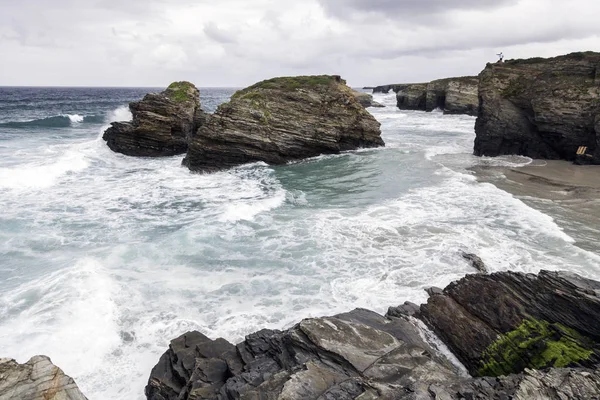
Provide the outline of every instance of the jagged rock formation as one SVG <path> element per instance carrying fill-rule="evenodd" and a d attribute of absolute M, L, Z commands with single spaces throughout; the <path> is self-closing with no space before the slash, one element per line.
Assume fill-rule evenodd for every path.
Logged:
<path fill-rule="evenodd" d="M 36 356 L 24 364 L 18 364 L 15 360 L 9 359 L 0 359 L 0 400 L 12 400 L 16 399 L 31 400 L 88 400 L 79 390 L 73 379 L 64 374 L 62 370 L 55 366 L 48 357 L 42 356 Z"/>
<path fill-rule="evenodd" d="M 386 94 L 392 91 L 395 93 L 399 90 L 399 88 L 405 85 L 406 84 L 389 84 L 391 85 L 387 85 L 377 86 L 372 88 L 374 94 L 375 93 L 381 93 Z"/>
<path fill-rule="evenodd" d="M 512 60 L 502 63 L 488 64 L 480 75 L 479 90 L 481 109 L 476 125 L 475 154 L 489 156 L 515 154 L 538 158 L 574 160 L 580 147 L 587 147 L 588 156 L 583 160 L 592 163 L 600 163 L 600 53 L 584 52 L 546 59 L 538 58 L 523 60 Z"/>
<path fill-rule="evenodd" d="M 235 93 L 229 103 L 222 104 L 192 138 L 184 164 L 194 171 L 209 172 L 246 163 L 260 161 L 272 164 L 279 164 L 324 154 L 332 154 L 364 147 L 384 146 L 381 136 L 380 125 L 375 119 L 356 99 L 352 91 L 339 76 L 301 76 L 269 79 Z"/>
<path fill-rule="evenodd" d="M 600 282 L 588 280 L 574 274 L 543 271 L 538 275 L 507 272 L 488 275 L 471 275 L 451 284 L 441 293 L 433 294 L 425 305 L 421 305 L 421 317 L 430 326 L 473 375 L 494 375 L 521 371 L 527 367 L 543 368 L 548 367 L 584 366 L 591 367 L 597 365 L 600 357 Z"/>
<path fill-rule="evenodd" d="M 380 108 L 385 107 L 385 106 L 373 100 L 373 96 L 370 94 L 364 92 L 354 91 L 353 92 L 357 100 L 364 108 L 375 107 Z"/>
<path fill-rule="evenodd" d="M 206 117 L 200 106 L 199 91 L 194 85 L 188 82 L 173 82 L 164 92 L 147 94 L 142 101 L 129 103 L 133 118 L 132 122 L 113 122 L 110 128 L 105 131 L 103 138 L 111 150 L 131 156 L 139 156 L 154 157 L 178 155 L 186 152 L 190 138 L 204 121 Z"/>
<path fill-rule="evenodd" d="M 212 340 L 198 332 L 191 332 L 175 339 L 152 372 L 145 392 L 149 400 L 234 399 L 412 399 L 567 399 L 598 398 L 600 391 L 600 376 L 595 357 L 597 351 L 600 283 L 569 274 L 543 272 L 539 276 L 509 273 L 470 276 L 449 286 L 443 291 L 433 291 L 428 304 L 419 307 L 410 303 L 389 310 L 386 317 L 361 309 L 332 317 L 308 319 L 285 331 L 263 330 L 248 336 L 245 341 L 235 346 L 222 339 Z M 520 373 L 507 376 L 472 378 L 461 372 L 424 339 L 418 323 L 410 314 L 426 320 L 474 373 L 480 372 L 483 358 L 487 362 L 484 371 L 499 372 L 495 367 L 517 368 Z M 540 360 L 510 356 L 503 360 L 499 351 L 506 348 L 532 357 L 536 352 L 546 356 L 546 366 L 579 368 L 558 368 L 542 371 L 526 369 Z M 509 334 L 520 324 L 530 324 L 528 334 L 522 337 Z"/>

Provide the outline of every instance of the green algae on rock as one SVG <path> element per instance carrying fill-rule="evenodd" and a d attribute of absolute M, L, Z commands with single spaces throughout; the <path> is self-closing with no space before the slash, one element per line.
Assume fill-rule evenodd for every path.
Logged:
<path fill-rule="evenodd" d="M 527 368 L 534 369 L 543 369 L 551 367 L 561 368 L 566 367 L 585 366 L 595 352 L 589 347 L 593 346 L 593 341 L 581 335 L 576 331 L 558 323 L 553 324 L 542 320 L 530 319 L 525 321 L 514 330 L 503 335 L 485 351 L 483 359 L 483 366 L 479 371 L 479 376 L 502 376 L 519 373 Z"/>
<path fill-rule="evenodd" d="M 357 100 L 353 92 L 339 76 L 318 75 L 314 76 L 280 77 L 259 82 L 234 94 L 229 102 L 221 105 L 191 139 L 188 154 L 182 163 L 194 171 L 210 172 L 251 162 L 263 162 L 275 165 L 325 154 L 335 154 L 342 151 L 382 146 L 380 125 L 375 119 Z"/>

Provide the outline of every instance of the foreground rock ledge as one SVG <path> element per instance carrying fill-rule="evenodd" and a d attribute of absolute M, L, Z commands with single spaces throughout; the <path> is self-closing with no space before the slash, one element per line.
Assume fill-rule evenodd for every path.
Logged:
<path fill-rule="evenodd" d="M 515 154 L 537 158 L 575 160 L 580 147 L 588 147 L 582 156 L 582 162 L 600 164 L 600 53 L 582 52 L 548 59 L 538 58 L 519 60 L 512 60 L 502 63 L 488 64 L 479 77 L 479 94 L 481 101 L 481 111 L 476 123 L 475 155 L 492 156 Z"/>
<path fill-rule="evenodd" d="M 232 399 L 468 399 L 594 399 L 600 395 L 600 374 L 596 356 L 598 349 L 598 321 L 600 317 L 600 283 L 566 273 L 542 272 L 539 276 L 510 273 L 470 276 L 434 293 L 426 305 L 419 307 L 410 303 L 391 309 L 385 317 L 370 311 L 359 309 L 332 317 L 308 319 L 285 331 L 263 330 L 248 336 L 245 341 L 235 346 L 222 339 L 212 340 L 198 332 L 190 332 L 174 340 L 152 372 L 146 390 L 146 397 L 151 400 Z M 519 373 L 497 377 L 470 378 L 424 339 L 418 321 L 409 315 L 423 318 L 476 375 L 486 366 L 500 367 L 514 370 Z M 535 356 L 557 348 L 565 350 L 545 359 L 548 369 L 541 371 L 529 369 L 532 363 L 540 360 Z M 501 351 L 506 344 L 524 351 L 503 360 Z M 524 324 L 533 327 L 525 339 L 512 334 Z"/>
<path fill-rule="evenodd" d="M 36 356 L 24 364 L 18 364 L 15 360 L 9 359 L 0 359 L 0 400 L 13 400 L 17 399 L 28 400 L 88 400 L 79 390 L 73 379 L 64 374 L 62 370 L 55 366 L 48 357 L 42 356 Z"/>
<path fill-rule="evenodd" d="M 192 138 L 184 164 L 194 171 L 210 172 L 246 163 L 262 161 L 271 164 L 279 164 L 324 154 L 333 154 L 348 150 L 382 146 L 380 125 L 375 119 L 357 100 L 352 91 L 339 76 L 300 76 L 269 79 L 235 93 L 229 103 L 222 104 Z"/>
<path fill-rule="evenodd" d="M 164 92 L 147 94 L 142 101 L 129 103 L 133 118 L 132 122 L 113 122 L 110 128 L 105 131 L 103 138 L 111 150 L 131 156 L 157 157 L 178 155 L 186 152 L 190 138 L 203 122 L 206 117 L 200 106 L 199 91 L 194 85 L 188 82 L 173 82 Z"/>

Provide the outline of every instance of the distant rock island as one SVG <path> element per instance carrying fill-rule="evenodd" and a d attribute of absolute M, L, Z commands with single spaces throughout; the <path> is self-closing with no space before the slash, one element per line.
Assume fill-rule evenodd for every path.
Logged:
<path fill-rule="evenodd" d="M 372 93 L 387 93 L 390 91 L 396 92 L 397 104 L 398 109 L 411 110 L 432 111 L 436 109 L 440 109 L 446 114 L 465 114 L 475 116 L 478 114 L 479 103 L 478 94 L 478 78 L 473 76 L 449 78 L 436 80 L 426 83 L 416 83 L 396 84 L 380 86 L 374 88 Z"/>
<path fill-rule="evenodd" d="M 475 126 L 476 134 L 474 150 L 476 155 L 489 156 L 516 154 L 534 158 L 557 159 L 600 164 L 600 52 L 581 52 L 553 58 L 535 58 L 523 60 L 510 60 L 503 63 L 488 64 L 479 77 L 479 95 L 481 99 L 481 110 Z"/>

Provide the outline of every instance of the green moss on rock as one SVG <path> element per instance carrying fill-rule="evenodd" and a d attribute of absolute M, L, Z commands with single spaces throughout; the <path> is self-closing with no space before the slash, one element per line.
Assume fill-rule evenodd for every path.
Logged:
<path fill-rule="evenodd" d="M 593 348 L 594 344 L 591 340 L 581 335 L 576 331 L 558 323 L 552 324 L 546 321 L 531 319 L 525 321 L 516 329 L 503 335 L 484 352 L 482 366 L 479 372 L 479 376 L 502 376 L 522 372 L 525 368 L 540 369 L 551 367 L 564 367 L 577 365 L 590 359 L 594 352 Z"/>
<path fill-rule="evenodd" d="M 232 97 L 232 99 L 236 99 L 245 98 L 254 93 L 262 95 L 261 90 L 265 90 L 294 91 L 300 88 L 304 88 L 315 89 L 319 87 L 324 87 L 339 84 L 345 84 L 345 81 L 338 76 L 330 75 L 317 75 L 313 76 L 278 77 L 262 81 L 242 90 L 236 92 Z"/>
<path fill-rule="evenodd" d="M 167 89 L 168 97 L 172 100 L 176 102 L 184 102 L 190 100 L 191 94 L 196 87 L 191 83 L 186 81 L 181 81 L 179 82 L 174 82 L 169 85 Z"/>

